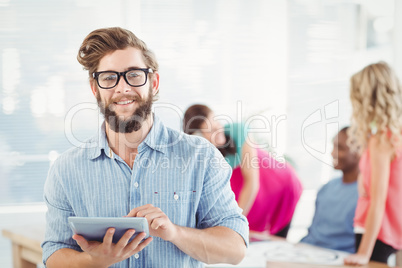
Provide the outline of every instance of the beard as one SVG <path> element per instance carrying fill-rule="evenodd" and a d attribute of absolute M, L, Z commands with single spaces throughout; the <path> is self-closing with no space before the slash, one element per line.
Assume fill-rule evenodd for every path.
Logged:
<path fill-rule="evenodd" d="M 107 104 L 102 101 L 98 90 L 96 96 L 97 102 L 101 112 L 104 116 L 105 120 L 113 131 L 117 133 L 131 133 L 140 130 L 143 124 L 151 113 L 152 110 L 153 96 L 151 87 L 150 86 L 147 98 L 145 99 L 138 96 L 130 97 L 127 99 L 133 100 L 138 104 L 138 108 L 133 112 L 134 113 L 126 118 L 122 116 L 118 116 L 115 111 L 111 110 L 109 106 L 113 103 L 119 100 L 112 100 Z"/>

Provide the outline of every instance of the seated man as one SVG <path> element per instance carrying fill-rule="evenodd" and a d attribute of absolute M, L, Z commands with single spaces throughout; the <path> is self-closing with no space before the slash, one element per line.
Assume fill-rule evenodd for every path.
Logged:
<path fill-rule="evenodd" d="M 48 209 L 46 217 L 46 232 L 43 244 L 43 261 L 48 268 L 58 267 L 203 267 L 203 263 L 217 263 L 221 262 L 237 264 L 244 258 L 248 239 L 248 224 L 236 202 L 234 194 L 230 188 L 231 169 L 217 149 L 201 138 L 190 136 L 168 128 L 151 112 L 152 105 L 159 88 L 158 64 L 153 53 L 147 48 L 146 44 L 129 31 L 118 27 L 95 30 L 86 37 L 79 51 L 78 60 L 89 73 L 90 86 L 105 119 L 97 135 L 81 146 L 67 151 L 58 158 L 50 169 L 45 186 L 44 195 Z M 73 233 L 68 225 L 68 216 L 93 217 L 145 217 L 149 225 L 150 237 L 144 240 L 146 234 L 140 233 L 129 243 L 136 230 L 129 229 L 117 243 L 113 243 L 114 227 L 107 230 L 102 242 L 88 241 L 82 236 Z"/>
<path fill-rule="evenodd" d="M 348 127 L 344 127 L 334 139 L 334 147 L 332 154 L 334 164 L 334 168 L 342 171 L 343 177 L 331 180 L 320 189 L 317 195 L 315 212 L 311 226 L 309 227 L 307 236 L 302 239 L 301 242 L 307 243 L 326 248 L 354 253 L 355 251 L 355 235 L 353 229 L 353 221 L 358 197 L 357 184 L 357 180 L 359 173 L 359 166 L 358 168 L 359 159 L 358 155 L 350 151 L 346 143 L 347 139 L 347 131 Z"/>

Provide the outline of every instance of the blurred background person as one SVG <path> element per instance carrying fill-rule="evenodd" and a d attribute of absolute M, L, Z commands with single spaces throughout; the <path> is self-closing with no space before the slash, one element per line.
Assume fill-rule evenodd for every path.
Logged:
<path fill-rule="evenodd" d="M 362 153 L 360 162 L 361 180 L 359 178 L 359 194 L 354 223 L 356 238 L 357 253 L 345 258 L 345 264 L 356 265 L 364 265 L 370 260 L 387 263 L 388 257 L 397 250 L 402 248 L 402 215 L 401 210 L 402 196 L 402 88 L 395 73 L 386 62 L 381 62 L 369 65 L 351 77 L 351 83 L 350 96 L 353 109 L 352 124 L 349 133 L 349 143 L 352 149 Z"/>
<path fill-rule="evenodd" d="M 269 232 L 269 234 L 286 237 L 289 230 L 291 221 L 295 210 L 296 205 L 302 193 L 302 186 L 300 181 L 294 170 L 289 164 L 279 162 L 267 152 L 260 149 L 256 149 L 248 136 L 248 130 L 244 124 L 240 123 L 233 123 L 223 126 L 214 118 L 214 113 L 208 106 L 197 104 L 188 108 L 185 113 L 183 120 L 183 129 L 185 133 L 204 137 L 219 149 L 227 161 L 233 169 L 231 180 L 231 186 L 239 205 L 243 210 L 243 214 L 248 218 L 250 231 L 263 232 Z"/>
<path fill-rule="evenodd" d="M 301 242 L 336 250 L 346 251 L 351 253 L 355 253 L 355 236 L 353 230 L 353 221 L 358 197 L 357 182 L 359 171 L 359 157 L 357 153 L 351 152 L 347 144 L 347 126 L 339 131 L 333 140 L 333 151 L 332 149 L 333 164 L 335 169 L 342 171 L 342 176 L 331 180 L 327 183 L 318 191 L 315 204 L 315 211 L 312 223 L 308 230 L 308 234 L 301 240 Z"/>

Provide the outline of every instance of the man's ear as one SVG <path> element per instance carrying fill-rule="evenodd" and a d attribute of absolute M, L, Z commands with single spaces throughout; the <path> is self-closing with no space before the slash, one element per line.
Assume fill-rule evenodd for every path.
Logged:
<path fill-rule="evenodd" d="M 96 83 L 96 82 L 95 80 L 91 80 L 90 83 L 91 89 L 94 96 L 96 97 L 96 94 L 98 90 Z"/>
<path fill-rule="evenodd" d="M 152 75 L 151 83 L 152 87 L 152 92 L 154 96 L 156 95 L 159 90 L 159 74 L 158 72 L 154 72 Z"/>

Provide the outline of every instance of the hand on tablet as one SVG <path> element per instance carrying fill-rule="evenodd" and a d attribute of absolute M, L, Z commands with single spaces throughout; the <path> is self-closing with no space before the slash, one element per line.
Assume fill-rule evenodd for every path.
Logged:
<path fill-rule="evenodd" d="M 176 235 L 177 230 L 177 226 L 171 222 L 167 215 L 159 208 L 155 207 L 151 204 L 146 205 L 142 206 L 132 209 L 126 217 L 145 217 L 149 223 L 149 227 L 150 235 L 159 237 L 166 241 L 171 241 Z"/>
<path fill-rule="evenodd" d="M 134 235 L 135 231 L 134 229 L 128 230 L 116 244 L 112 243 L 114 232 L 115 232 L 114 228 L 109 228 L 106 233 L 103 239 L 103 242 L 91 241 L 87 241 L 84 237 L 76 234 L 72 237 L 76 241 L 83 251 L 89 254 L 91 258 L 93 263 L 98 263 L 100 267 L 107 267 L 113 264 L 124 260 L 128 258 L 134 254 L 140 252 L 144 248 L 152 241 L 151 236 L 142 242 L 140 241 L 145 237 L 145 233 L 141 233 L 136 236 L 130 243 L 129 239 Z"/>

